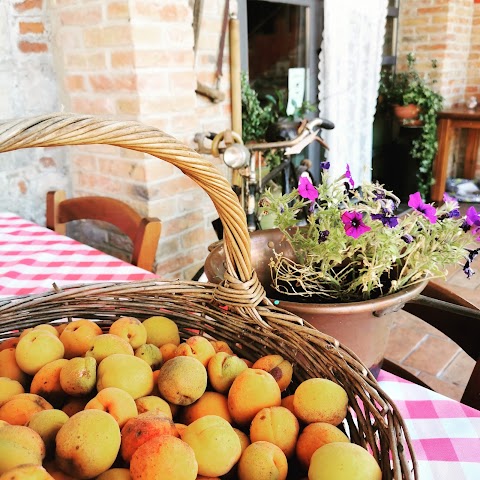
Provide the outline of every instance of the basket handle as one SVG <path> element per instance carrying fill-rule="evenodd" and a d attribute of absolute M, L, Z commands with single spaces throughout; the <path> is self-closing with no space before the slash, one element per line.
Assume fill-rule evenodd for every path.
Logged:
<path fill-rule="evenodd" d="M 247 227 L 245 214 L 237 198 L 225 177 L 206 159 L 182 143 L 158 129 L 135 121 L 120 121 L 105 117 L 67 113 L 62 112 L 21 119 L 0 122 L 0 153 L 24 148 L 98 144 L 105 144 L 121 147 L 146 153 L 168 162 L 177 167 L 200 186 L 211 198 L 223 224 L 226 256 L 226 269 L 224 282 L 216 288 L 215 297 L 220 303 L 236 306 L 241 310 L 245 308 L 252 314 L 252 308 L 262 302 L 271 303 L 266 299 L 265 292 L 252 268 L 251 260 L 250 239 Z M 253 315 L 258 319 L 258 312 Z"/>

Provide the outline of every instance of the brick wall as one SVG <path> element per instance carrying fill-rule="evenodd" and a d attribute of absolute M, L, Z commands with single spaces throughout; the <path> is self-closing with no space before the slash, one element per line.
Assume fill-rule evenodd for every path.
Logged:
<path fill-rule="evenodd" d="M 478 0 L 400 0 L 400 10 L 397 54 L 400 60 L 399 69 L 404 67 L 406 54 L 411 51 L 416 52 L 419 70 L 428 73 L 431 59 L 437 59 L 439 68 L 436 74 L 438 80 L 437 89 L 444 97 L 446 108 L 458 103 L 464 103 L 469 97 L 480 93 L 480 4 Z M 464 131 L 457 131 L 455 137 L 450 159 L 449 176 L 462 176 L 466 135 Z"/>
<path fill-rule="evenodd" d="M 14 2 L 16 7 L 0 5 L 6 12 L 0 19 L 8 25 L 1 27 L 18 45 L 18 55 L 30 68 L 29 77 L 35 82 L 44 81 L 44 64 L 32 63 L 31 57 L 50 59 L 51 85 L 36 84 L 35 96 L 44 100 L 51 94 L 53 101 L 41 111 L 65 110 L 79 113 L 109 115 L 119 119 L 135 119 L 161 129 L 194 148 L 193 135 L 202 130 L 218 131 L 230 126 L 228 51 L 228 34 L 226 45 L 221 86 L 227 100 L 217 104 L 195 93 L 197 79 L 210 86 L 214 86 L 214 75 L 224 0 L 212 0 L 205 2 L 198 54 L 195 64 L 193 51 L 192 0 L 55 0 L 26 0 Z M 162 234 L 157 255 L 157 274 L 167 277 L 191 278 L 208 253 L 207 246 L 216 239 L 211 223 L 216 216 L 212 202 L 198 186 L 169 164 L 139 153 L 107 146 L 69 147 L 67 155 L 68 171 L 63 164 L 63 181 L 54 182 L 53 186 L 67 188 L 69 195 L 106 194 L 126 201 L 142 214 L 160 217 L 163 223 Z M 126 257 L 130 246 L 128 239 L 120 240 L 114 231 L 99 230 L 79 232 L 96 247 Z M 43 210 L 32 217 L 41 224 L 44 219 L 44 202 L 35 201 Z M 12 116 L 33 114 L 22 105 Z M 10 209 L 25 215 L 25 210 L 14 206 Z M 16 58 L 5 69 L 13 70 Z M 24 92 L 27 86 L 23 84 L 18 90 Z M 226 174 L 226 170 L 217 162 L 219 168 Z"/>
<path fill-rule="evenodd" d="M 50 41 L 52 33 L 45 0 L 14 0 L 0 2 L 0 92 L 0 117 L 5 119 L 35 115 L 58 110 L 59 106 L 57 82 L 53 54 Z M 46 192 L 52 187 L 67 187 L 68 179 L 64 152 L 58 149 L 32 149 L 20 150 L 1 155 L 0 182 L 0 202 L 2 209 L 20 213 L 25 217 L 40 223 L 44 223 L 45 199 Z"/>

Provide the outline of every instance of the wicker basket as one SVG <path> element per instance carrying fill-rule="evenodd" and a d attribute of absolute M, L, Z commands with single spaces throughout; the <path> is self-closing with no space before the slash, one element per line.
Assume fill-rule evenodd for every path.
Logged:
<path fill-rule="evenodd" d="M 38 295 L 8 299 L 0 302 L 0 341 L 15 335 L 13 331 L 64 318 L 90 318 L 107 327 L 122 314 L 143 319 L 162 312 L 177 322 L 183 338 L 192 335 L 192 329 L 233 344 L 239 354 L 252 360 L 268 353 L 279 353 L 294 364 L 294 386 L 306 378 L 325 377 L 343 386 L 349 395 L 349 410 L 344 425 L 352 441 L 369 449 L 380 464 L 384 479 L 405 479 L 418 477 L 414 453 L 403 421 L 395 406 L 356 355 L 334 339 L 321 333 L 295 315 L 275 307 L 268 299 L 251 266 L 250 241 L 244 213 L 227 180 L 205 159 L 173 138 L 154 128 L 132 121 L 119 122 L 108 118 L 62 113 L 0 123 L 0 153 L 25 148 L 93 144 L 108 144 L 148 153 L 172 164 L 200 185 L 210 196 L 223 223 L 226 254 L 226 272 L 222 285 L 184 281 L 150 281 L 84 285 Z"/>

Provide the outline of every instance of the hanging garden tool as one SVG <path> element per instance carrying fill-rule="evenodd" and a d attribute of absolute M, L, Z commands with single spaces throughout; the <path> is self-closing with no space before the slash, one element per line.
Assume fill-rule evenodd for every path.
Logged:
<path fill-rule="evenodd" d="M 210 99 L 214 103 L 218 103 L 224 100 L 225 94 L 220 89 L 220 83 L 222 75 L 223 59 L 227 26 L 228 26 L 229 12 L 229 0 L 226 0 L 225 3 L 218 51 L 215 76 L 215 86 L 211 87 L 202 83 L 197 81 L 196 93 L 204 96 Z M 203 0 L 196 0 L 194 7 L 194 33 L 195 43 L 194 47 L 195 59 L 195 64 L 197 57 L 198 42 L 201 20 L 201 15 L 203 7 Z"/>

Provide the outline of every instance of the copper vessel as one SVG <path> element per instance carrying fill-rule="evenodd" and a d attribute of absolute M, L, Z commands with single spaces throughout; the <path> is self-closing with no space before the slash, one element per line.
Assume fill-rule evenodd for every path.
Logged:
<path fill-rule="evenodd" d="M 408 287 L 394 294 L 367 301 L 343 303 L 308 303 L 304 301 L 293 301 L 297 297 L 292 296 L 292 301 L 278 298 L 278 293 L 270 286 L 271 282 L 269 263 L 274 256 L 273 250 L 292 258 L 293 254 L 291 247 L 279 229 L 271 229 L 252 232 L 251 237 L 251 250 L 253 266 L 270 299 L 275 301 L 276 305 L 298 315 L 319 330 L 335 338 L 341 343 L 354 351 L 375 376 L 378 375 L 386 350 L 391 326 L 392 318 L 389 314 L 402 309 L 406 302 L 419 295 L 426 286 L 428 281 Z M 223 280 L 225 256 L 223 246 L 220 242 L 209 254 L 205 263 L 205 274 L 210 282 L 218 283 Z"/>

